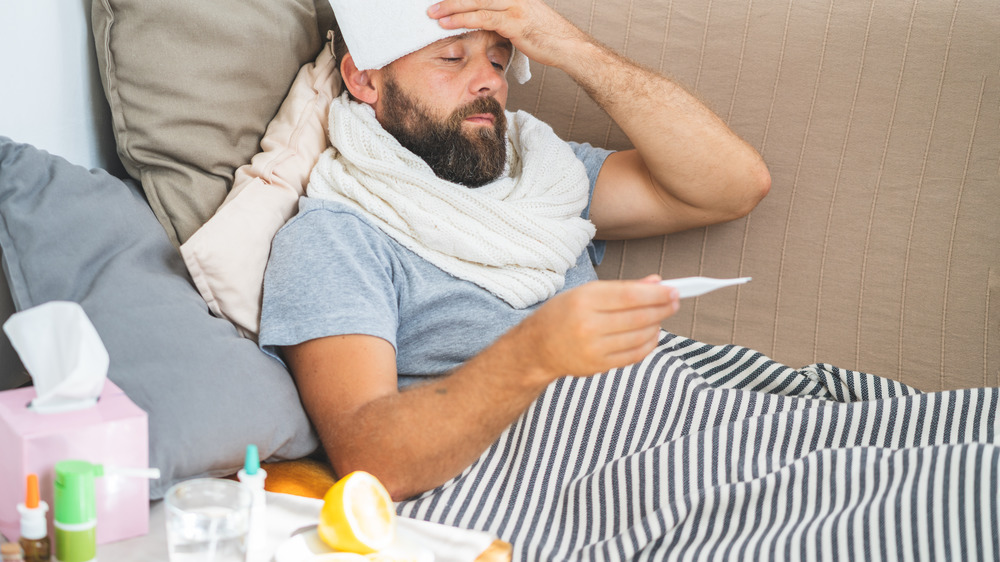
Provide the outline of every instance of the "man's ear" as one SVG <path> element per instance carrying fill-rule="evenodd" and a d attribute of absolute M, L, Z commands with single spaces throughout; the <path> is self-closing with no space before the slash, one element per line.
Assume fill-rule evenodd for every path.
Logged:
<path fill-rule="evenodd" d="M 371 79 L 370 71 L 364 70 L 359 70 L 356 66 L 350 53 L 346 53 L 343 58 L 341 64 L 341 75 L 345 86 L 356 99 L 362 102 L 369 104 L 374 105 L 378 99 L 378 91 Z"/>

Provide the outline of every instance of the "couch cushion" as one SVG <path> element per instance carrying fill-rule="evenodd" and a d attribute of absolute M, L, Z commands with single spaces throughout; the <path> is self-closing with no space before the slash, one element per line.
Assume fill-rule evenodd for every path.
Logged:
<path fill-rule="evenodd" d="M 146 0 L 93 0 L 92 19 L 102 82 L 110 105 L 119 155 L 130 176 L 140 180 L 153 211 L 176 246 L 183 242 L 214 213 L 226 195 L 238 167 L 249 162 L 299 67 L 316 56 L 333 16 L 327 0 L 179 0 L 171 2 L 150 2 Z"/>
<path fill-rule="evenodd" d="M 89 171 L 27 145 L 0 137 L 0 251 L 14 303 L 18 311 L 53 300 L 79 301 L 97 329 L 110 355 L 109 377 L 149 414 L 150 463 L 162 470 L 161 480 L 152 483 L 151 495 L 158 498 L 174 481 L 195 476 L 232 474 L 242 466 L 246 444 L 256 444 L 263 459 L 297 458 L 308 454 L 319 445 L 301 405 L 293 380 L 281 364 L 261 352 L 253 342 L 239 336 L 230 322 L 213 317 L 191 283 L 181 259 L 146 204 L 135 182 L 124 182 L 100 170 Z"/>

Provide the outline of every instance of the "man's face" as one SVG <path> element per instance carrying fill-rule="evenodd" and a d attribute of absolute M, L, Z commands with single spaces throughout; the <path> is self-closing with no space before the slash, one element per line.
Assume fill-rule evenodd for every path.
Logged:
<path fill-rule="evenodd" d="M 383 86 L 383 113 L 381 121 L 384 128 L 398 140 L 400 144 L 424 160 L 439 178 L 470 187 L 479 187 L 496 179 L 503 173 L 506 160 L 506 121 L 501 104 L 494 97 L 478 97 L 442 118 L 437 117 L 413 97 L 405 93 L 390 75 Z M 493 122 L 470 129 L 464 126 L 469 118 Z"/>
<path fill-rule="evenodd" d="M 440 178 L 476 188 L 495 179 L 503 172 L 506 157 L 506 123 L 503 111 L 506 102 L 507 84 L 504 72 L 512 51 L 509 41 L 493 32 L 477 31 L 439 41 L 395 61 L 373 75 L 380 94 L 374 106 L 378 120 L 404 146 L 425 160 Z"/>

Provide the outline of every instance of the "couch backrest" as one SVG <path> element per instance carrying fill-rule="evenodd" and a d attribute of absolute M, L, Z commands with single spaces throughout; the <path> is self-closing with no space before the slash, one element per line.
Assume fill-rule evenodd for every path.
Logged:
<path fill-rule="evenodd" d="M 657 271 L 666 278 L 694 275 L 754 277 L 751 284 L 688 301 L 665 328 L 706 342 L 746 344 L 794 366 L 820 361 L 895 378 L 924 390 L 1000 384 L 1000 69 L 1000 13 L 995 0 L 835 2 L 831 1 L 586 0 L 554 3 L 558 9 L 608 45 L 672 77 L 693 90 L 738 133 L 760 151 L 772 170 L 773 190 L 761 205 L 743 220 L 666 237 L 612 244 L 599 272 L 605 278 L 633 278 Z M 512 104 L 542 116 L 567 138 L 612 147 L 628 147 L 622 132 L 561 72 L 535 67 L 535 79 L 512 93 Z"/>

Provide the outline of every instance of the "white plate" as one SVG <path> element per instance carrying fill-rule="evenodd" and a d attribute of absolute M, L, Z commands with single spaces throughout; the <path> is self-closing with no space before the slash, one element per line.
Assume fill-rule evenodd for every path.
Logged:
<path fill-rule="evenodd" d="M 274 556 L 274 562 L 338 562 L 367 561 L 368 559 L 360 555 L 351 556 L 346 553 L 338 553 L 325 544 L 318 535 L 315 525 L 301 528 L 278 546 Z M 426 548 L 406 543 L 397 537 L 390 547 L 380 552 L 392 556 L 392 560 L 403 560 L 417 562 L 434 562 L 435 558 L 433 553 Z"/>

